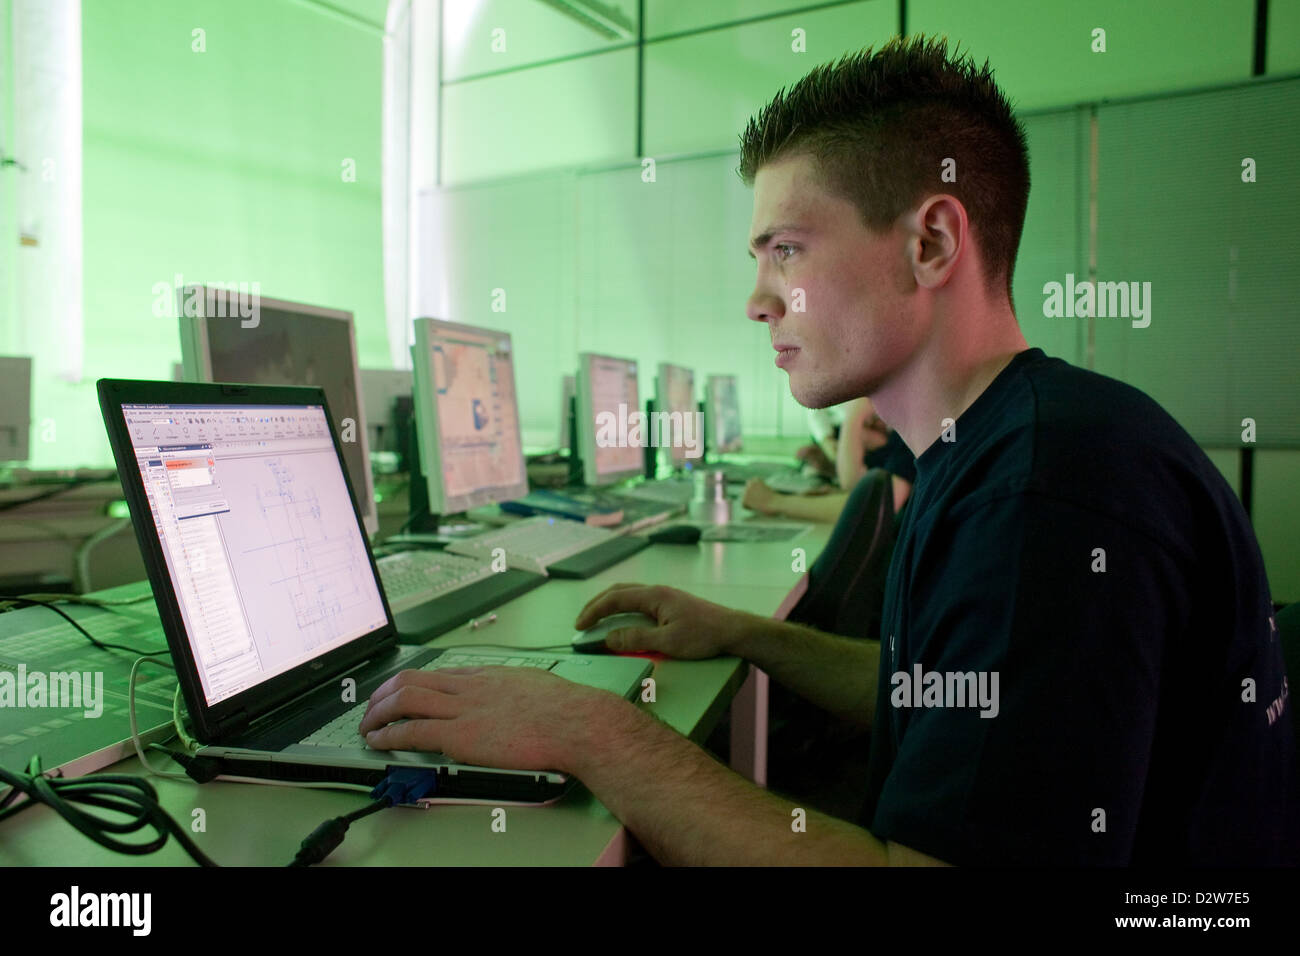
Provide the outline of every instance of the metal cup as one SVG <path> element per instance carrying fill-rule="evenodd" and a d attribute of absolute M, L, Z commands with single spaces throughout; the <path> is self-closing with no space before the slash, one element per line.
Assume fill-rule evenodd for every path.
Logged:
<path fill-rule="evenodd" d="M 732 502 L 726 497 L 726 485 L 724 472 L 717 470 L 700 470 L 694 474 L 694 495 L 688 511 L 691 520 L 713 524 L 728 524 L 732 517 Z"/>

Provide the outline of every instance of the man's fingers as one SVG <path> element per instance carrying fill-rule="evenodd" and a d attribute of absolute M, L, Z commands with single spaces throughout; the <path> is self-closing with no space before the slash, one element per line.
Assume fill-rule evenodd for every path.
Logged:
<path fill-rule="evenodd" d="M 443 670 L 434 671 L 404 670 L 392 676 L 373 692 L 368 703 L 365 716 L 369 716 L 377 704 L 404 687 L 411 686 L 440 691 L 446 694 L 454 694 L 463 689 L 465 676 Z"/>
<path fill-rule="evenodd" d="M 400 719 L 423 718 L 444 719 L 455 716 L 459 711 L 461 706 L 455 695 L 415 685 L 407 685 L 382 698 L 374 701 L 362 720 L 359 729 L 362 735 Z"/>
<path fill-rule="evenodd" d="M 575 628 L 582 630 L 591 626 L 603 618 L 612 614 L 627 611 L 637 611 L 654 615 L 647 603 L 650 599 L 651 588 L 637 584 L 619 584 L 611 587 L 594 598 L 580 611 L 575 621 Z"/>
<path fill-rule="evenodd" d="M 448 672 L 452 669 L 427 671 L 408 669 L 399 672 L 388 679 L 375 690 L 371 696 L 372 702 L 383 698 L 406 686 L 416 686 L 452 694 L 457 693 L 463 689 L 464 676 Z"/>
<path fill-rule="evenodd" d="M 419 719 L 375 729 L 365 734 L 365 739 L 368 746 L 378 750 L 414 750 L 446 753 L 446 741 L 451 720 Z"/>

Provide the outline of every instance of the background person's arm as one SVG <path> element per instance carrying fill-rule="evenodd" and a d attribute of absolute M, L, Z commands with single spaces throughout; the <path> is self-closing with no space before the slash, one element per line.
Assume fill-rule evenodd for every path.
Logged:
<path fill-rule="evenodd" d="M 833 523 L 837 521 L 848 496 L 846 492 L 833 492 L 824 494 L 802 495 L 783 494 L 773 490 L 760 479 L 754 478 L 747 482 L 741 501 L 742 506 L 764 515 L 825 523 Z"/>

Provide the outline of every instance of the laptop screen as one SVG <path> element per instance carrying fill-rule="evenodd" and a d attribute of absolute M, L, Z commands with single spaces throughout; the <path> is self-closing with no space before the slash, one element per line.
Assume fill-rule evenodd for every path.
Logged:
<path fill-rule="evenodd" d="M 387 615 L 322 405 L 223 406 L 122 404 L 124 419 L 209 707 L 385 626 Z"/>

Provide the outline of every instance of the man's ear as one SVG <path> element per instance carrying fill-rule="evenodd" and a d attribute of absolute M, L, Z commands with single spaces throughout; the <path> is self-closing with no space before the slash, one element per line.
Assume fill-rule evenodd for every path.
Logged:
<path fill-rule="evenodd" d="M 950 194 L 937 194 L 929 197 L 908 217 L 909 235 L 909 263 L 916 283 L 923 288 L 938 289 L 949 281 L 962 255 L 967 252 L 969 244 L 969 224 L 966 211 L 960 200 Z"/>

